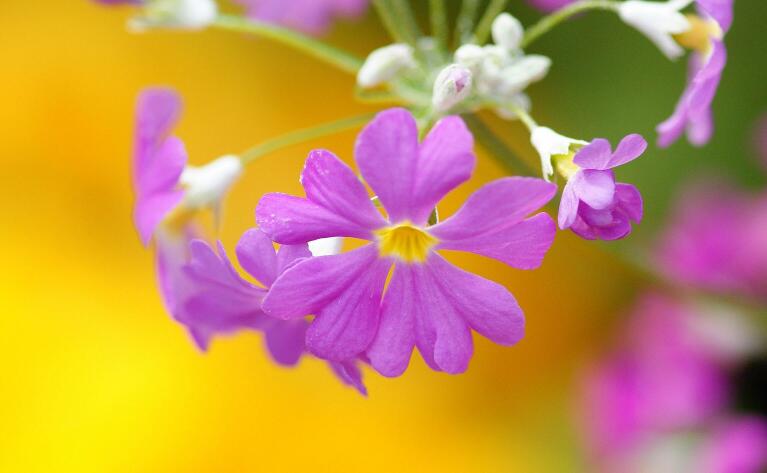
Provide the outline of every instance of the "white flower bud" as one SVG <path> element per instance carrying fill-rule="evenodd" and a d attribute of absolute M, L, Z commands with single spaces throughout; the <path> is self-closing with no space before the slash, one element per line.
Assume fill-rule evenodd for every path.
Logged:
<path fill-rule="evenodd" d="M 455 62 L 471 69 L 475 69 L 478 68 L 487 56 L 487 51 L 483 47 L 473 44 L 466 44 L 459 47 L 454 54 L 454 58 Z"/>
<path fill-rule="evenodd" d="M 357 75 L 357 83 L 360 87 L 367 88 L 374 87 L 393 79 L 401 70 L 415 66 L 414 52 L 412 47 L 405 44 L 397 43 L 380 48 L 371 52 L 360 69 Z"/>
<path fill-rule="evenodd" d="M 320 256 L 326 256 L 339 254 L 341 251 L 343 243 L 343 238 L 339 237 L 331 237 L 314 240 L 308 242 L 308 246 L 313 256 L 317 257 Z"/>
<path fill-rule="evenodd" d="M 443 69 L 438 75 L 434 83 L 432 101 L 433 108 L 437 111 L 442 112 L 451 108 L 466 98 L 471 93 L 472 75 L 471 71 L 467 67 L 457 64 L 451 64 Z"/>
<path fill-rule="evenodd" d="M 186 207 L 192 209 L 197 209 L 210 206 L 215 208 L 220 202 L 233 182 L 238 178 L 242 171 L 242 162 L 237 156 L 226 155 L 199 167 L 187 166 L 180 177 L 180 184 L 186 190 L 182 204 Z"/>
<path fill-rule="evenodd" d="M 508 13 L 502 13 L 495 18 L 492 24 L 492 36 L 495 44 L 510 50 L 518 48 L 522 39 L 524 32 L 522 24 L 514 17 Z"/>
<path fill-rule="evenodd" d="M 618 4 L 618 14 L 625 23 L 635 28 L 642 33 L 649 39 L 670 59 L 675 59 L 681 56 L 684 52 L 683 48 L 675 41 L 672 35 L 682 33 L 690 29 L 691 25 L 687 18 L 679 11 L 689 5 L 694 0 L 671 0 L 664 2 L 653 2 L 641 0 L 628 0 Z"/>
<path fill-rule="evenodd" d="M 574 145 L 586 146 L 588 142 L 571 138 L 561 135 L 546 127 L 539 126 L 534 129 L 531 134 L 531 143 L 537 151 L 540 157 L 544 178 L 549 179 L 554 173 L 552 161 L 552 156 L 562 155 L 566 155 L 574 151 Z"/>
<path fill-rule="evenodd" d="M 214 21 L 218 13 L 218 9 L 215 0 L 150 0 L 144 7 L 141 15 L 130 20 L 128 24 L 129 29 L 138 32 L 157 27 L 164 28 L 195 29 L 205 28 Z"/>

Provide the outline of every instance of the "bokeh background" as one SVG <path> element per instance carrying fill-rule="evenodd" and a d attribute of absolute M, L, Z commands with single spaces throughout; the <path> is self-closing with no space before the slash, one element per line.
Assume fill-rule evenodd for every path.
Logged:
<path fill-rule="evenodd" d="M 644 282 L 621 264 L 617 254 L 640 257 L 653 240 L 681 183 L 700 174 L 726 176 L 751 187 L 765 184 L 749 143 L 753 123 L 767 107 L 764 43 L 765 1 L 736 1 L 736 21 L 727 41 L 731 56 L 715 106 L 718 130 L 709 146 L 698 150 L 682 142 L 665 151 L 652 147 L 644 157 L 620 172 L 621 179 L 637 183 L 646 197 L 646 221 L 630 240 L 615 244 L 589 243 L 562 232 L 540 271 L 522 272 L 479 257 L 457 258 L 465 268 L 508 285 L 527 312 L 527 339 L 513 348 L 497 347 L 477 337 L 476 354 L 466 375 L 452 376 L 429 371 L 417 355 L 402 378 L 384 379 L 367 370 L 368 399 L 338 383 L 323 363 L 305 358 L 295 370 L 281 369 L 268 361 L 257 333 L 217 340 L 207 356 L 196 352 L 183 330 L 165 314 L 155 287 L 152 257 L 139 243 L 130 221 L 132 198 L 129 183 L 133 104 L 139 90 L 148 85 L 171 85 L 183 95 L 186 109 L 178 134 L 185 140 L 194 163 L 247 148 L 280 133 L 373 109 L 353 102 L 353 78 L 274 43 L 227 32 L 127 34 L 123 25 L 130 11 L 104 8 L 86 0 L 3 1 L 0 7 L 0 207 L 3 217 L 0 316 L 0 472 L 12 472 L 413 471 L 465 472 L 470 471 L 556 472 L 588 471 L 579 452 L 579 436 L 573 422 L 574 394 L 582 367 L 601 350 Z M 649 42 L 607 13 L 593 13 L 558 28 L 531 48 L 555 59 L 549 78 L 531 89 L 537 119 L 571 136 L 618 138 L 632 131 L 654 138 L 653 127 L 670 113 L 683 86 L 685 64 L 665 61 Z M 251 165 L 228 199 L 221 239 L 229 248 L 254 221 L 254 206 L 267 191 L 300 192 L 297 176 L 311 147 L 330 148 L 351 163 L 354 131 L 279 151 Z M 359 24 L 340 23 L 327 39 L 361 54 L 388 41 L 371 11 Z M 506 171 L 482 155 L 474 179 L 451 195 L 441 212 L 449 215 L 474 188 Z M 534 157 L 521 125 L 496 122 L 511 147 L 527 158 Z M 538 15 L 518 0 L 509 9 L 527 24 Z"/>

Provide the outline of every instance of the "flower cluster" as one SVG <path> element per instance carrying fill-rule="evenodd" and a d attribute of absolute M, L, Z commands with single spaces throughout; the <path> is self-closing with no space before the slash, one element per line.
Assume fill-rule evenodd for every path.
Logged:
<path fill-rule="evenodd" d="M 590 9 L 606 9 L 653 41 L 667 57 L 678 58 L 687 47 L 693 50 L 691 79 L 673 116 L 659 127 L 661 145 L 671 144 L 686 128 L 692 142 L 700 145 L 711 137 L 711 105 L 726 60 L 723 39 L 732 21 L 732 1 L 696 1 L 697 14 L 682 13 L 693 1 L 590 0 L 531 3 L 556 12 L 527 29 L 498 2 L 490 2 L 480 15 L 477 1 L 460 10 L 452 39 L 443 2 L 430 2 L 432 33 L 424 36 L 406 1 L 372 3 L 392 37 L 392 43 L 373 51 L 363 60 L 302 33 L 323 34 L 335 16 L 359 16 L 367 6 L 366 0 L 238 0 L 246 9 L 246 16 L 221 14 L 215 0 L 98 0 L 106 4 L 130 4 L 139 11 L 129 24 L 133 30 L 161 27 L 193 29 L 215 27 L 256 34 L 294 47 L 356 76 L 357 99 L 390 105 L 373 116 L 344 120 L 290 133 L 239 155 L 226 155 L 198 167 L 188 165 L 183 142 L 171 134 L 181 111 L 180 98 L 170 89 L 155 88 L 144 91 L 138 101 L 134 163 L 135 223 L 142 243 L 155 245 L 160 289 L 169 312 L 188 331 L 198 348 L 206 351 L 214 338 L 248 329 L 263 334 L 268 352 L 276 363 L 290 367 L 309 356 L 325 360 L 343 382 L 365 393 L 360 366 L 365 364 L 386 377 L 405 373 L 415 348 L 431 369 L 454 374 L 466 371 L 473 353 L 473 331 L 498 344 L 512 346 L 524 338 L 524 310 L 506 287 L 460 269 L 443 256 L 443 251 L 460 251 L 494 259 L 519 270 L 539 268 L 556 235 L 554 220 L 542 210 L 559 193 L 558 226 L 586 240 L 614 240 L 627 237 L 643 217 L 643 197 L 634 185 L 616 181 L 615 169 L 640 157 L 648 149 L 644 137 L 629 133 L 613 149 L 608 139 L 572 139 L 535 122 L 529 87 L 545 78 L 554 61 L 546 56 L 528 53 L 531 44 L 559 22 Z M 256 227 L 244 232 L 234 252 L 244 274 L 235 269 L 221 242 L 210 244 L 203 216 L 212 211 L 218 224 L 223 198 L 249 162 L 283 146 L 362 124 L 353 155 L 359 175 L 330 150 L 311 150 L 300 175 L 305 195 L 265 194 L 256 205 Z M 510 152 L 481 114 L 487 110 L 524 125 L 541 164 L 529 177 L 511 176 L 485 183 L 449 218 L 440 218 L 439 202 L 449 192 L 473 177 L 476 142 L 505 164 L 531 166 Z M 723 254 L 733 267 L 714 278 L 687 278 L 715 290 L 748 273 L 748 292 L 763 291 L 764 274 L 745 264 L 746 255 Z M 672 274 L 695 258 L 695 246 L 669 238 L 666 261 Z M 757 238 L 744 228 L 739 246 L 758 245 Z M 723 218 L 742 219 L 723 208 Z"/>

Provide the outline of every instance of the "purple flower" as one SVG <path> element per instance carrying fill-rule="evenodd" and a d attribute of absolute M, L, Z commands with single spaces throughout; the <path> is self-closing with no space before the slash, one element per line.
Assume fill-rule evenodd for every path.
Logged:
<path fill-rule="evenodd" d="M 767 467 L 767 422 L 764 418 L 752 417 L 741 417 L 739 418 L 729 419 L 716 427 L 706 440 L 699 455 L 698 467 L 695 471 L 703 473 L 762 473 Z"/>
<path fill-rule="evenodd" d="M 247 14 L 250 18 L 291 28 L 315 35 L 326 32 L 332 21 L 336 16 L 352 18 L 357 17 L 363 14 L 368 4 L 368 0 L 234 0 L 247 8 Z"/>
<path fill-rule="evenodd" d="M 733 0 L 696 0 L 696 6 L 704 19 L 691 19 L 691 31 L 680 36 L 678 40 L 695 49 L 690 58 L 687 85 L 672 115 L 666 120 L 657 126 L 658 138 L 658 145 L 662 147 L 670 146 L 686 131 L 688 139 L 693 145 L 702 146 L 709 141 L 713 133 L 713 122 L 711 106 L 717 91 L 727 59 L 727 52 L 722 38 L 731 26 L 733 14 Z"/>
<path fill-rule="evenodd" d="M 191 256 L 188 264 L 184 267 L 184 301 L 177 314 L 177 320 L 187 326 L 200 350 L 207 350 L 211 339 L 215 335 L 235 333 L 240 330 L 249 329 L 263 332 L 268 351 L 275 362 L 284 366 L 295 366 L 305 352 L 304 338 L 309 323 L 302 318 L 290 320 L 280 320 L 264 315 L 261 305 L 269 287 L 286 268 L 312 256 L 307 245 L 283 245 L 276 253 L 270 239 L 258 229 L 251 229 L 242 236 L 236 248 L 237 257 L 244 270 L 265 287 L 260 287 L 245 280 L 231 264 L 220 241 L 217 254 L 206 242 L 199 240 L 192 241 L 190 247 Z M 367 394 L 356 361 L 352 359 L 330 363 L 332 370 L 346 384 L 354 387 L 363 394 Z"/>
<path fill-rule="evenodd" d="M 663 271 L 671 278 L 682 283 L 719 292 L 746 295 L 763 299 L 767 298 L 767 247 L 764 243 L 764 236 L 767 232 L 767 194 L 752 196 L 715 183 L 706 182 L 689 189 L 672 215 L 671 224 L 662 237 L 658 253 L 658 261 Z"/>
<path fill-rule="evenodd" d="M 631 221 L 639 223 L 642 217 L 642 200 L 639 191 L 630 184 L 616 183 L 612 169 L 635 159 L 643 153 L 647 145 L 641 135 L 633 134 L 623 138 L 613 154 L 608 140 L 596 139 L 582 148 L 575 154 L 572 163 L 558 162 L 558 166 L 570 175 L 562 194 L 558 218 L 560 229 L 569 228 L 584 239 L 613 240 L 623 238 L 631 232 Z"/>
<path fill-rule="evenodd" d="M 149 88 L 140 94 L 137 102 L 134 144 L 133 183 L 136 195 L 133 218 L 142 243 L 148 244 L 161 221 L 176 207 L 180 204 L 184 196 L 184 191 L 178 185 L 187 160 L 187 156 L 183 142 L 178 138 L 170 134 L 178 119 L 181 111 L 181 102 L 179 97 L 173 90 L 162 88 Z"/>
<path fill-rule="evenodd" d="M 353 171 L 333 154 L 322 149 L 309 154 L 301 179 L 307 198 L 278 194 L 265 194 L 257 207 L 257 220 L 262 230 L 276 242 L 291 245 L 329 236 L 346 236 L 372 242 L 345 254 L 303 260 L 278 277 L 262 305 L 266 314 L 282 319 L 303 318 L 307 313 L 316 315 L 305 336 L 309 351 L 328 360 L 345 360 L 366 353 L 375 369 L 386 376 L 398 376 L 406 370 L 413 348 L 417 347 L 430 368 L 457 374 L 465 370 L 473 352 L 471 329 L 499 344 L 513 345 L 524 336 L 524 317 L 515 299 L 503 286 L 461 270 L 449 263 L 434 250 L 466 251 L 494 258 L 517 268 L 530 269 L 539 266 L 555 235 L 553 220 L 546 213 L 524 218 L 551 199 L 556 186 L 534 178 L 506 178 L 491 182 L 473 194 L 456 214 L 435 226 L 427 227 L 429 217 L 443 196 L 470 177 L 474 168 L 473 139 L 460 117 L 450 116 L 437 123 L 421 144 L 418 140 L 418 129 L 412 114 L 402 108 L 382 112 L 360 133 L 354 153 L 362 176 L 388 212 L 387 220 L 376 210 L 365 188 Z M 395 268 L 385 294 L 384 286 L 392 264 Z"/>
<path fill-rule="evenodd" d="M 586 379 L 582 417 L 591 451 L 599 464 L 611 465 L 603 471 L 638 471 L 634 469 L 621 469 L 617 465 L 637 462 L 636 454 L 648 445 L 656 437 L 680 431 L 699 428 L 714 418 L 726 405 L 729 395 L 726 373 L 718 361 L 718 352 L 712 352 L 693 329 L 698 315 L 663 295 L 651 294 L 642 298 L 620 340 L 620 349 L 598 365 Z"/>
<path fill-rule="evenodd" d="M 576 0 L 528 0 L 528 3 L 540 10 L 544 12 L 552 12 L 557 10 L 574 2 Z"/>

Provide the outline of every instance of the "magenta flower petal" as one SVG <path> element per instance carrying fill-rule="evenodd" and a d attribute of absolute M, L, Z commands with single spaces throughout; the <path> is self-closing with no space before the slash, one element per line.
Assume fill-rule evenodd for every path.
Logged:
<path fill-rule="evenodd" d="M 454 241 L 442 241 L 437 249 L 465 251 L 496 259 L 516 268 L 529 270 L 539 267 L 546 253 L 552 245 L 556 231 L 555 224 L 548 214 L 540 213 L 512 226 L 469 239 Z"/>
<path fill-rule="evenodd" d="M 496 180 L 485 185 L 470 196 L 462 207 L 452 216 L 429 229 L 431 233 L 443 242 L 454 242 L 476 238 L 508 228 L 520 222 L 524 217 L 537 210 L 551 199 L 556 192 L 556 186 L 539 179 L 532 178 L 510 177 Z"/>
<path fill-rule="evenodd" d="M 713 18 L 717 22 L 724 33 L 728 31 L 732 25 L 734 0 L 696 0 L 696 3 L 698 10 Z"/>
<path fill-rule="evenodd" d="M 615 187 L 615 180 L 611 171 L 585 169 L 576 173 L 568 182 L 572 187 L 572 190 L 580 200 L 595 209 L 603 209 L 608 207 L 614 201 Z"/>
<path fill-rule="evenodd" d="M 639 190 L 633 185 L 622 183 L 616 183 L 616 199 L 622 212 L 632 221 L 636 223 L 640 223 L 643 216 L 643 202 Z"/>
<path fill-rule="evenodd" d="M 331 152 L 324 150 L 315 150 L 309 154 L 300 178 L 308 200 L 355 224 L 361 228 L 374 229 L 385 223 L 383 219 L 371 201 L 365 188 L 350 168 Z"/>
<path fill-rule="evenodd" d="M 236 2 L 246 7 L 248 17 L 257 20 L 292 28 L 309 34 L 318 35 L 326 32 L 335 16 L 356 17 L 364 13 L 368 0 L 236 0 Z"/>
<path fill-rule="evenodd" d="M 332 361 L 345 361 L 356 357 L 365 351 L 373 340 L 378 328 L 381 297 L 391 262 L 384 259 L 375 258 L 368 260 L 352 279 L 346 278 L 343 290 L 339 292 L 318 311 L 306 334 L 306 348 L 318 357 Z M 335 257 L 330 256 L 309 259 L 288 270 L 285 275 L 306 270 L 303 266 L 309 266 L 312 261 Z M 356 251 L 368 257 L 365 253 L 371 253 L 369 246 Z M 280 287 L 281 278 L 279 278 L 272 289 Z M 352 252 L 336 257 L 347 257 Z M 307 299 L 307 295 L 301 295 L 302 299 Z M 360 265 L 358 259 L 354 265 Z M 316 287 L 313 283 L 309 287 Z"/>
<path fill-rule="evenodd" d="M 473 152 L 473 137 L 463 121 L 458 116 L 449 116 L 440 120 L 432 129 L 421 144 L 419 153 L 417 175 L 413 192 L 413 198 L 411 214 L 411 220 L 418 223 L 425 222 L 438 202 L 449 192 L 456 187 L 469 179 L 475 166 L 476 158 Z"/>
<path fill-rule="evenodd" d="M 538 9 L 544 12 L 552 12 L 557 10 L 577 0 L 528 0 L 528 3 Z"/>
<path fill-rule="evenodd" d="M 265 333 L 266 342 L 268 350 L 275 362 L 284 366 L 293 366 L 297 364 L 304 352 L 305 346 L 305 336 L 308 325 L 308 321 L 301 319 L 286 321 L 272 321 Z"/>
<path fill-rule="evenodd" d="M 367 396 L 367 390 L 362 380 L 362 372 L 357 364 L 357 362 L 353 360 L 342 362 L 330 362 L 328 363 L 336 376 L 346 385 L 354 387 L 358 392 L 364 396 Z"/>
<path fill-rule="evenodd" d="M 613 168 L 627 163 L 634 160 L 644 153 L 647 147 L 647 142 L 640 134 L 631 134 L 624 137 L 619 144 L 609 161 L 607 168 Z"/>
<path fill-rule="evenodd" d="M 563 189 L 558 213 L 558 220 L 559 228 L 563 230 L 571 227 L 576 220 L 580 201 L 575 193 L 572 181 L 568 181 Z"/>
<path fill-rule="evenodd" d="M 367 239 L 372 238 L 371 228 L 362 227 L 339 216 L 327 209 L 306 199 L 279 193 L 270 193 L 264 195 L 259 201 L 256 211 L 256 219 L 260 228 L 276 242 L 283 244 L 299 244 L 322 238 L 340 236 Z"/>
<path fill-rule="evenodd" d="M 704 473 L 761 473 L 767 466 L 767 421 L 760 417 L 739 417 L 741 418 L 730 419 L 719 425 L 703 446 L 703 451 L 700 456 L 697 471 Z"/>
<path fill-rule="evenodd" d="M 282 319 L 302 318 L 307 315 L 315 314 L 332 301 L 354 281 L 375 264 L 378 259 L 378 251 L 375 245 L 367 245 L 363 247 L 343 254 L 313 258 L 301 261 L 288 269 L 278 277 L 272 286 L 263 304 L 264 311 L 271 316 Z"/>
<path fill-rule="evenodd" d="M 239 262 L 244 270 L 262 284 L 267 287 L 272 284 L 279 274 L 278 269 L 277 258 L 272 241 L 259 229 L 250 229 L 243 234 L 236 247 L 236 254 Z"/>
<path fill-rule="evenodd" d="M 382 302 L 379 328 L 375 339 L 367 351 L 367 355 L 376 371 L 385 376 L 392 377 L 400 376 L 407 369 L 415 343 L 415 329 L 416 317 L 426 309 L 418 305 L 422 302 L 417 298 L 421 295 L 416 292 L 415 271 L 413 266 L 405 264 L 397 264 L 394 269 L 392 277 Z"/>
<path fill-rule="evenodd" d="M 167 214 L 182 201 L 184 193 L 178 187 L 178 181 L 186 163 L 187 157 L 183 143 L 177 138 L 168 136 L 170 131 L 177 121 L 181 106 L 179 97 L 172 91 L 165 89 L 148 89 L 139 96 L 136 114 L 136 128 L 134 142 L 133 178 L 136 197 L 133 217 L 142 243 L 148 244 L 158 225 Z"/>
<path fill-rule="evenodd" d="M 573 160 L 574 163 L 581 168 L 588 169 L 596 169 L 603 170 L 609 168 L 609 163 L 612 157 L 612 151 L 610 143 L 606 139 L 599 138 L 593 140 L 588 144 L 578 150 Z"/>
<path fill-rule="evenodd" d="M 419 150 L 417 125 L 411 113 L 404 109 L 397 108 L 381 111 L 362 131 L 358 137 L 355 148 L 355 158 L 362 176 L 376 194 L 388 213 L 390 222 L 397 222 L 408 219 L 412 219 L 413 191 L 415 187 Z"/>
<path fill-rule="evenodd" d="M 524 337 L 524 317 L 522 311 L 511 293 L 501 285 L 462 270 L 449 263 L 436 253 L 428 262 L 427 268 L 441 289 L 442 295 L 469 326 L 485 337 L 496 343 L 504 345 L 513 345 Z M 436 314 L 438 311 L 430 311 Z"/>

